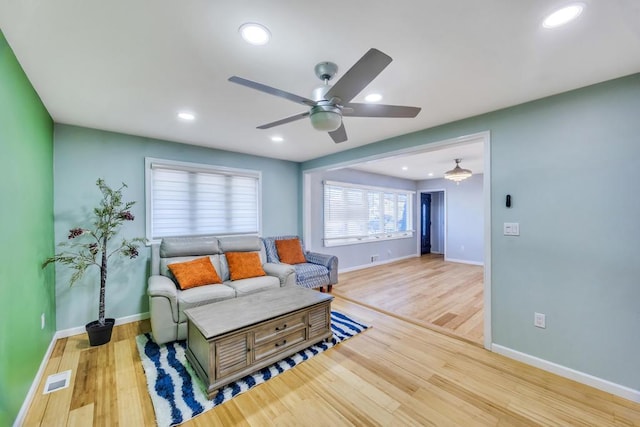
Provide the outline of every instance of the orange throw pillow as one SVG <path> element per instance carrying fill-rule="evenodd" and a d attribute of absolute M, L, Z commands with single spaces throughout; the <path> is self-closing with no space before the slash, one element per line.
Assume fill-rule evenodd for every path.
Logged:
<path fill-rule="evenodd" d="M 199 286 L 211 284 L 219 284 L 223 282 L 218 275 L 209 257 L 205 257 L 201 258 L 198 258 L 191 261 L 169 264 L 168 267 L 177 280 L 180 287 L 183 290 Z"/>
<path fill-rule="evenodd" d="M 238 280 L 242 279 L 263 276 L 267 275 L 264 270 L 263 270 L 259 254 L 256 252 L 227 252 L 225 254 L 229 267 L 231 280 Z"/>
<path fill-rule="evenodd" d="M 288 264 L 294 264 L 305 263 L 307 262 L 302 250 L 302 248 L 299 239 L 295 238 L 296 239 L 291 239 L 275 240 L 276 248 L 281 262 Z"/>

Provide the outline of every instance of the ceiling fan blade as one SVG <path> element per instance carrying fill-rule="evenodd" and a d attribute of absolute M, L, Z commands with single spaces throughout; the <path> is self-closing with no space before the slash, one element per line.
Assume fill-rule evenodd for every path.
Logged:
<path fill-rule="evenodd" d="M 287 99 L 294 102 L 312 107 L 316 105 L 316 102 L 307 98 L 300 96 L 278 89 L 259 83 L 236 76 L 233 76 L 228 79 L 231 82 L 238 84 L 273 95 L 283 98 Z"/>
<path fill-rule="evenodd" d="M 257 129 L 267 129 L 284 124 L 298 120 L 303 118 L 309 115 L 310 114 L 308 111 L 286 118 L 273 122 L 263 125 L 257 127 Z"/>
<path fill-rule="evenodd" d="M 340 127 L 336 130 L 332 132 L 329 132 L 329 134 L 335 143 L 340 143 L 348 140 L 346 132 L 346 130 L 343 122 Z"/>
<path fill-rule="evenodd" d="M 377 49 L 372 48 L 355 64 L 354 64 L 326 94 L 326 99 L 329 100 L 335 97 L 340 99 L 342 103 L 347 103 L 360 93 L 362 90 L 392 62 L 392 58 Z"/>
<path fill-rule="evenodd" d="M 343 116 L 358 117 L 375 117 L 410 118 L 416 117 L 421 110 L 421 107 L 402 106 L 375 104 L 353 103 L 344 104 Z"/>

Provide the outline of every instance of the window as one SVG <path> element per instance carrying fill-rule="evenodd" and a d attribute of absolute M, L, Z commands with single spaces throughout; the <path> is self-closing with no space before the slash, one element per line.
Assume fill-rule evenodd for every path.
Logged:
<path fill-rule="evenodd" d="M 222 235 L 245 234 L 260 234 L 260 199 L 261 177 L 260 172 L 206 165 L 146 158 L 147 239 L 152 242 L 158 242 L 162 237 L 213 234 Z"/>
<path fill-rule="evenodd" d="M 331 246 L 368 242 L 376 240 L 409 237 L 413 237 L 412 214 L 412 205 L 414 192 L 382 188 L 361 186 L 353 184 L 328 181 L 324 182 L 324 246 Z"/>

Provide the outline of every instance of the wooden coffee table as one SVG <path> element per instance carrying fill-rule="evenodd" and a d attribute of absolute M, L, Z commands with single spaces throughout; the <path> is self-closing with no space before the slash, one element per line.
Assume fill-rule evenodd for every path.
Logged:
<path fill-rule="evenodd" d="M 297 286 L 291 286 L 261 292 L 237 298 L 209 304 L 185 310 L 188 321 L 187 346 L 186 357 L 207 387 L 208 398 L 212 398 L 216 391 L 223 386 L 332 336 L 330 324 L 330 307 L 333 296 Z"/>

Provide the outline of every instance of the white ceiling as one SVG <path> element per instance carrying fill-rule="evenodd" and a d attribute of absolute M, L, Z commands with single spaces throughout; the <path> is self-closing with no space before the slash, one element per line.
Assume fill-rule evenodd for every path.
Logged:
<path fill-rule="evenodd" d="M 563 0 L 527 0 L 453 1 L 425 0 L 379 1 L 363 0 L 287 1 L 157 0 L 55 0 L 0 0 L 0 28 L 55 122 L 158 138 L 294 161 L 303 161 L 400 135 L 640 71 L 640 2 L 636 0 L 584 0 L 586 7 L 580 18 L 564 27 L 549 31 L 540 25 L 544 16 L 567 2 Z M 327 134 L 313 130 L 306 119 L 268 130 L 257 130 L 256 126 L 304 111 L 301 105 L 227 82 L 228 77 L 236 75 L 307 97 L 318 82 L 312 69 L 319 61 L 334 61 L 340 68 L 336 80 L 373 46 L 393 57 L 393 62 L 353 101 L 362 103 L 364 94 L 374 90 L 383 94 L 383 103 L 423 107 L 415 119 L 344 118 L 349 141 L 336 145 Z M 249 46 L 239 36 L 238 27 L 249 20 L 265 24 L 274 36 L 267 46 Z M 175 119 L 178 110 L 192 110 L 198 118 L 189 124 Z M 269 140 L 276 133 L 286 140 L 278 145 Z"/>
<path fill-rule="evenodd" d="M 464 143 L 444 147 L 433 150 L 409 153 L 366 162 L 351 166 L 350 168 L 378 174 L 413 180 L 434 179 L 443 178 L 445 172 L 455 168 L 455 159 L 462 159 L 460 167 L 471 170 L 473 174 L 483 173 L 484 167 L 484 147 L 483 140 L 479 138 Z"/>

